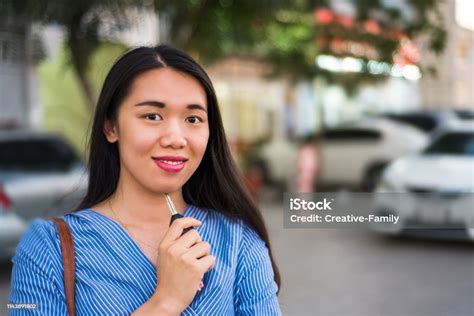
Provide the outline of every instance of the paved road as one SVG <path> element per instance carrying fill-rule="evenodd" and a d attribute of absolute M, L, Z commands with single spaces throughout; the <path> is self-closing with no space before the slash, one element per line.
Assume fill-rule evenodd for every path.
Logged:
<path fill-rule="evenodd" d="M 283 285 L 280 295 L 280 303 L 284 315 L 291 315 L 370 316 L 374 315 L 391 316 L 461 316 L 474 315 L 474 246 L 469 243 L 425 241 L 409 239 L 391 239 L 367 232 L 359 232 L 350 230 L 284 229 L 282 211 L 279 205 L 266 204 L 263 208 L 273 245 L 274 251 L 283 279 Z M 0 315 L 6 315 L 5 307 L 9 289 L 11 265 L 5 263 L 0 265 Z"/>
<path fill-rule="evenodd" d="M 284 315 L 337 315 L 430 316 L 474 315 L 474 245 L 469 243 L 449 242 L 410 239 L 390 238 L 368 232 L 348 230 L 312 229 L 283 229 L 282 207 L 266 205 L 263 210 L 269 227 L 275 255 L 283 278 L 280 303 Z"/>

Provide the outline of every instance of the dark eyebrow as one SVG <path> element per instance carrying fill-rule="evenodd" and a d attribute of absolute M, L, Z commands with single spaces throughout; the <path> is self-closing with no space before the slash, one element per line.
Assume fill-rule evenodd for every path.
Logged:
<path fill-rule="evenodd" d="M 165 106 L 165 104 L 159 101 L 143 101 L 141 102 L 136 104 L 135 106 L 146 106 L 146 105 L 158 107 L 160 108 L 164 108 Z"/>
<path fill-rule="evenodd" d="M 150 106 L 154 106 L 160 108 L 165 108 L 166 106 L 163 102 L 157 101 L 145 101 L 138 103 L 134 106 L 146 106 L 146 105 Z M 199 104 L 190 104 L 186 106 L 187 109 L 191 109 L 201 110 L 207 113 L 207 111 L 204 107 Z"/>

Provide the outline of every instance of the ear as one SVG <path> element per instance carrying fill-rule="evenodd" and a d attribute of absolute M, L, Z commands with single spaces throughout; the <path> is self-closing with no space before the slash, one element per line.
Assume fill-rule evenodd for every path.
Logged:
<path fill-rule="evenodd" d="M 113 121 L 108 119 L 107 118 L 104 122 L 104 126 L 103 131 L 109 143 L 114 143 L 118 140 L 118 136 L 117 129 Z"/>

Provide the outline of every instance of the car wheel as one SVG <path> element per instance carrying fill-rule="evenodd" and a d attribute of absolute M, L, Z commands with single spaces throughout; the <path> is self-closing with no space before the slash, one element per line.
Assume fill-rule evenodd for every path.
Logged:
<path fill-rule="evenodd" d="M 374 190 L 381 177 L 383 171 L 388 164 L 388 162 L 377 162 L 369 165 L 370 166 L 366 168 L 361 186 L 362 190 L 370 192 Z"/>

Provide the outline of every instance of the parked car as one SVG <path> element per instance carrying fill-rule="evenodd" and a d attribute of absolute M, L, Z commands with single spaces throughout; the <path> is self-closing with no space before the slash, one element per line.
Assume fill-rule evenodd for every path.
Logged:
<path fill-rule="evenodd" d="M 369 191 L 373 189 L 384 168 L 394 159 L 418 152 L 428 143 L 428 135 L 408 125 L 383 119 L 369 119 L 352 124 L 328 130 L 324 134 L 324 141 L 321 149 L 322 157 L 322 169 L 320 175 L 320 181 L 323 185 L 336 186 L 348 186 Z"/>
<path fill-rule="evenodd" d="M 377 118 L 379 119 L 369 119 L 326 130 L 324 134 L 320 152 L 322 159 L 318 187 L 350 187 L 367 190 L 373 189 L 384 167 L 394 159 L 417 152 L 426 146 L 429 137 L 423 132 L 411 126 L 387 119 Z M 265 145 L 260 151 L 260 156 L 265 165 L 272 183 L 279 183 L 286 190 L 292 190 L 296 173 L 297 145 L 281 139 Z"/>
<path fill-rule="evenodd" d="M 0 260 L 4 260 L 10 258 L 14 254 L 16 246 L 23 233 L 27 227 L 27 224 L 19 215 L 12 211 L 11 204 L 10 200 L 4 191 L 2 187 L 0 187 Z"/>
<path fill-rule="evenodd" d="M 280 191 L 284 191 L 291 190 L 296 175 L 297 165 L 297 152 L 298 148 L 296 144 L 281 138 L 275 138 L 270 142 L 261 147 L 255 155 L 258 156 L 257 160 L 264 176 L 266 183 L 276 188 Z"/>
<path fill-rule="evenodd" d="M 383 212 L 384 208 L 392 210 L 400 217 L 400 224 L 395 229 L 389 225 L 379 225 L 375 228 L 382 232 L 396 234 L 412 233 L 436 236 L 434 237 L 466 238 L 474 241 L 474 121 L 453 122 L 439 133 L 422 153 L 399 159 L 390 164 L 384 172 L 380 183 L 377 187 L 377 192 L 384 193 L 396 192 L 396 195 L 387 194 L 379 196 L 378 211 Z"/>
<path fill-rule="evenodd" d="M 65 141 L 58 136 L 27 130 L 1 130 L 0 136 L 0 258 L 7 258 L 12 255 L 21 236 L 31 220 L 38 217 L 49 217 L 63 214 L 78 204 L 86 192 L 88 173 L 84 164 Z"/>

